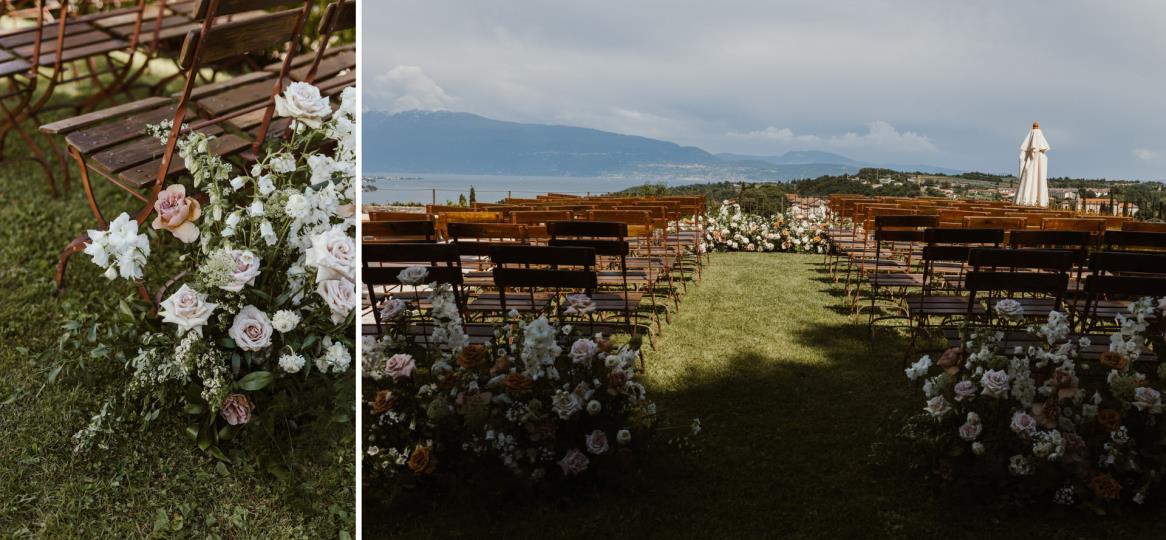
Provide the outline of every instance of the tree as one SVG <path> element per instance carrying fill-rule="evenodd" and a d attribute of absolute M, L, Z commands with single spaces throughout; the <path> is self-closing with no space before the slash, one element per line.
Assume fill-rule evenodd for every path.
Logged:
<path fill-rule="evenodd" d="M 467 200 L 465 194 L 459 194 L 458 206 L 467 206 Z"/>
<path fill-rule="evenodd" d="M 477 201 L 476 196 L 476 192 L 474 186 L 471 186 L 469 192 L 469 197 L 468 201 L 471 206 L 475 204 Z"/>

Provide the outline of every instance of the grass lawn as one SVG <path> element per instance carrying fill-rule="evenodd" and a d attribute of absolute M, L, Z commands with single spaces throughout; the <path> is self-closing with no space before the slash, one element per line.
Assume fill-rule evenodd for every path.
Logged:
<path fill-rule="evenodd" d="M 1035 538 L 1164 537 L 1166 522 L 1157 512 L 1100 519 L 1070 511 L 1012 515 L 984 506 L 970 506 L 933 494 L 913 475 L 872 466 L 871 452 L 879 426 L 895 408 L 923 406 L 904 378 L 900 359 L 906 340 L 883 332 L 872 344 L 863 325 L 853 325 L 817 256 L 785 254 L 715 254 L 700 286 L 690 289 L 673 324 L 665 327 L 657 351 L 648 355 L 648 386 L 663 412 L 680 423 L 699 416 L 705 425 L 698 454 L 665 459 L 646 470 L 646 480 L 634 491 L 583 495 L 580 500 L 547 502 L 466 490 L 407 516 L 384 514 L 367 499 L 376 487 L 366 486 L 365 536 L 369 538 L 391 537 L 638 538 Z"/>
<path fill-rule="evenodd" d="M 4 162 L 0 162 L 0 531 L 0 538 L 133 538 L 157 536 L 245 538 L 336 538 L 354 531 L 354 486 L 353 435 L 329 441 L 302 442 L 281 459 L 290 471 L 283 481 L 244 458 L 224 466 L 204 454 L 183 435 L 179 414 L 164 417 L 141 433 L 130 433 L 109 450 L 74 455 L 72 438 L 107 397 L 118 394 L 127 377 L 122 366 L 90 362 L 84 371 L 64 374 L 53 384 L 46 384 L 46 365 L 56 347 L 60 323 L 78 312 L 95 311 L 99 299 L 132 294 L 125 282 L 109 283 L 83 253 L 74 257 L 69 268 L 69 290 L 56 297 L 52 278 L 59 250 L 78 233 L 95 225 L 74 170 L 72 189 L 51 200 L 39 168 L 27 161 L 10 161 L 26 153 L 10 136 Z M 131 208 L 129 195 L 121 196 L 106 215 L 111 217 Z M 99 192 L 107 196 L 118 191 L 107 182 L 100 182 Z M 243 437 L 234 448 L 245 449 L 258 442 Z"/>

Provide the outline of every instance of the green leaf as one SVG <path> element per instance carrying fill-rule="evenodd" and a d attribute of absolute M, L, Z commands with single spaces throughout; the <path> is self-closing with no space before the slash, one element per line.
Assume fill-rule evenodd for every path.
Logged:
<path fill-rule="evenodd" d="M 199 415 L 205 413 L 207 409 L 204 404 L 198 403 L 188 403 L 183 409 L 186 414 L 195 415 Z"/>
<path fill-rule="evenodd" d="M 62 365 L 58 365 L 51 370 L 48 376 L 48 384 L 54 384 L 61 371 L 63 367 Z"/>
<path fill-rule="evenodd" d="M 220 338 L 218 342 L 221 347 L 227 349 L 235 349 L 236 345 L 235 341 L 229 337 Z"/>
<path fill-rule="evenodd" d="M 186 435 L 193 441 L 197 441 L 199 432 L 199 424 L 192 424 L 187 426 L 185 430 Z"/>
<path fill-rule="evenodd" d="M 235 385 L 240 389 L 246 391 L 256 391 L 266 387 L 273 381 L 274 377 L 270 371 L 257 371 L 248 374 L 238 381 Z"/>
<path fill-rule="evenodd" d="M 237 430 L 237 428 L 228 424 L 221 428 L 218 433 L 218 439 L 221 441 L 229 441 L 233 439 L 234 435 Z"/>
<path fill-rule="evenodd" d="M 198 432 L 197 444 L 201 450 L 206 451 L 214 444 L 214 438 L 217 433 L 213 426 L 213 422 L 205 425 Z"/>
<path fill-rule="evenodd" d="M 158 533 L 168 531 L 170 526 L 170 522 L 169 517 L 166 511 L 162 509 L 157 509 L 153 527 L 153 532 Z"/>
<path fill-rule="evenodd" d="M 0 406 L 7 405 L 13 403 L 20 397 L 20 393 L 18 391 L 14 391 L 12 394 L 7 397 L 4 401 L 0 402 Z"/>
<path fill-rule="evenodd" d="M 230 461 L 221 450 L 218 446 L 211 446 L 207 451 L 207 453 L 216 459 L 223 463 L 230 463 Z"/>
<path fill-rule="evenodd" d="M 315 335 L 309 335 L 304 341 L 301 347 L 301 350 L 306 350 L 318 341 L 317 336 Z"/>

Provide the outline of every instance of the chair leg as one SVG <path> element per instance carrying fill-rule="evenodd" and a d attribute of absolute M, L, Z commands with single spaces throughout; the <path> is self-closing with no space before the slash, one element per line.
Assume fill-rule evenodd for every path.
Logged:
<path fill-rule="evenodd" d="M 88 233 L 83 233 L 70 242 L 60 253 L 55 275 L 55 280 L 58 293 L 63 292 L 65 285 L 65 274 L 70 257 L 78 252 L 83 251 L 86 245 L 89 241 Z"/>

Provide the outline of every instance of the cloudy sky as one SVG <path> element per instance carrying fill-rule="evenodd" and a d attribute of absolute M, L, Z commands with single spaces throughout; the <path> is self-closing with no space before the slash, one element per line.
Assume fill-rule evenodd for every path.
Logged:
<path fill-rule="evenodd" d="M 972 170 L 1014 172 L 1021 141 L 1033 120 L 1039 120 L 1050 144 L 1050 176 L 1166 179 L 1166 3 L 1159 0 L 1107 2 L 1068 0 L 947 2 L 903 0 L 792 1 L 788 0 L 571 0 L 379 0 L 362 5 L 364 109 L 376 110 L 441 109 L 470 112 L 502 120 L 573 125 L 664 139 L 717 152 L 779 154 L 789 150 L 825 150 L 869 161 L 930 164 Z"/>

